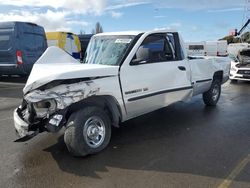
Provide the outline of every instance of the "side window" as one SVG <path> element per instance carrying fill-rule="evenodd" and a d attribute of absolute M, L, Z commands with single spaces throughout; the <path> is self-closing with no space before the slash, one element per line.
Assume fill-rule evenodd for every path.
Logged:
<path fill-rule="evenodd" d="M 166 61 L 173 61 L 175 58 L 174 51 L 173 47 L 169 41 L 167 36 L 163 34 L 156 34 L 148 36 L 144 41 L 137 51 L 134 59 L 139 60 L 137 61 L 142 61 L 145 63 L 163 62 Z"/>
<path fill-rule="evenodd" d="M 176 59 L 176 52 L 175 39 L 173 33 L 167 33 L 167 39 L 170 45 L 171 49 L 174 54 L 174 59 Z"/>

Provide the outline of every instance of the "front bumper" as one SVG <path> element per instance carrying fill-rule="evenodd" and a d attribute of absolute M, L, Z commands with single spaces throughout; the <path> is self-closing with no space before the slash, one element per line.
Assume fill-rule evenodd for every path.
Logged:
<path fill-rule="evenodd" d="M 19 138 L 30 137 L 31 137 L 31 138 L 37 134 L 38 134 L 38 131 L 30 131 L 29 128 L 29 124 L 24 121 L 19 115 L 17 111 L 17 109 L 15 109 L 13 114 L 14 120 L 14 125 L 16 132 L 19 137 Z"/>
<path fill-rule="evenodd" d="M 21 141 L 26 141 L 32 138 L 37 135 L 37 134 L 45 131 L 54 133 L 57 132 L 65 125 L 66 121 L 65 116 L 66 110 L 62 110 L 57 112 L 53 114 L 48 118 L 44 119 L 34 119 L 34 115 L 30 114 L 33 123 L 27 123 L 24 119 L 22 114 L 23 110 L 22 107 L 18 107 L 20 108 L 15 109 L 13 114 L 14 120 L 14 126 L 19 139 L 15 141 L 23 142 Z"/>
<path fill-rule="evenodd" d="M 230 77 L 229 75 L 230 80 L 239 80 L 246 81 L 250 81 L 250 75 L 245 75 L 236 73 L 238 72 L 238 70 L 236 71 L 230 71 Z"/>

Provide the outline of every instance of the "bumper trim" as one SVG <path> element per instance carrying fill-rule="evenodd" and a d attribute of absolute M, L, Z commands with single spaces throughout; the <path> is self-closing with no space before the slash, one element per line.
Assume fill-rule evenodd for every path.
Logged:
<path fill-rule="evenodd" d="M 19 109 L 15 109 L 13 114 L 14 120 L 14 124 L 16 132 L 19 137 L 20 138 L 15 141 L 16 142 L 21 142 L 26 141 L 32 138 L 38 134 L 40 132 L 38 131 L 29 131 L 29 124 L 22 120 L 19 116 L 17 110 Z"/>

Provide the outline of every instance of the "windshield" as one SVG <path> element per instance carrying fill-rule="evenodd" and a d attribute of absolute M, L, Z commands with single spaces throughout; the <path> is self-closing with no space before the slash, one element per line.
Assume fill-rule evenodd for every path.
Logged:
<path fill-rule="evenodd" d="M 12 32 L 13 34 L 13 29 L 11 28 L 0 28 L 0 50 L 5 50 L 9 49 L 11 40 Z"/>
<path fill-rule="evenodd" d="M 93 64 L 114 65 L 119 65 L 126 52 L 135 36 L 96 36 L 91 39 L 84 57 L 83 63 L 89 64 Z"/>

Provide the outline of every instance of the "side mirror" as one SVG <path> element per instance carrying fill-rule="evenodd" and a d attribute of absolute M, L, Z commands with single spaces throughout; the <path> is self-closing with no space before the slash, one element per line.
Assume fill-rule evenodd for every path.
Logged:
<path fill-rule="evenodd" d="M 131 65 L 136 65 L 143 64 L 147 63 L 147 61 L 139 59 L 134 59 L 131 61 Z"/>
<path fill-rule="evenodd" d="M 145 48 L 142 46 L 137 50 L 136 55 L 136 59 L 133 59 L 131 63 L 131 65 L 137 65 L 147 63 L 147 62 L 150 58 L 150 50 L 147 48 Z"/>

